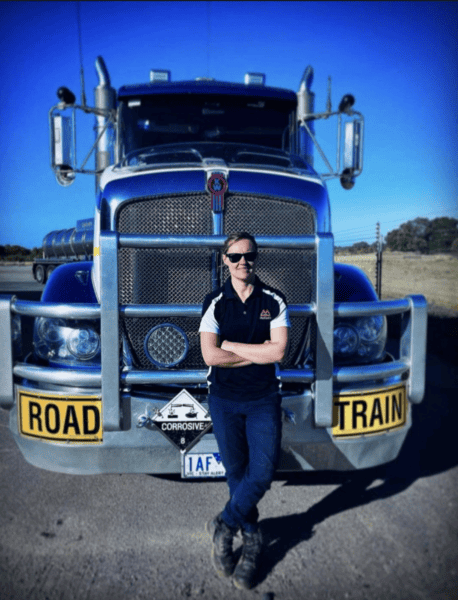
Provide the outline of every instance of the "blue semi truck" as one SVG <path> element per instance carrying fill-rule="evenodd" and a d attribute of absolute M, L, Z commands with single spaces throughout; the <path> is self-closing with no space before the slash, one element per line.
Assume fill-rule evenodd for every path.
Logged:
<path fill-rule="evenodd" d="M 99 84 L 95 89 L 95 106 L 80 105 L 66 87 L 58 90 L 59 103 L 49 112 L 52 167 L 61 186 L 71 185 L 79 172 L 95 175 L 96 195 L 94 218 L 80 222 L 75 229 L 49 233 L 44 242 L 45 260 L 59 259 L 50 271 L 40 302 L 24 301 L 8 295 L 0 297 L 1 406 L 9 412 L 10 430 L 26 460 L 40 468 L 69 473 L 181 473 L 182 477 L 224 476 L 207 404 L 207 368 L 201 355 L 198 331 L 203 297 L 226 279 L 220 251 L 227 234 L 244 230 L 254 235 L 261 250 L 257 272 L 264 282 L 285 292 L 291 319 L 291 343 L 284 361 L 276 366 L 281 389 L 284 422 L 280 471 L 361 469 L 389 462 L 397 457 L 411 425 L 411 405 L 422 401 L 424 393 L 427 307 L 424 296 L 412 295 L 395 301 L 380 301 L 366 275 L 355 267 L 335 263 L 327 180 L 335 177 L 350 191 L 363 168 L 363 115 L 353 109 L 355 99 L 346 94 L 334 112 L 329 95 L 325 112 L 314 112 L 313 68 L 306 68 L 297 92 L 266 86 L 264 74 L 247 73 L 242 84 L 203 79 L 173 82 L 169 71 L 152 70 L 149 83 L 112 88 L 106 65 L 100 56 L 96 61 Z M 78 109 L 96 116 L 95 169 L 76 164 L 75 115 Z M 315 136 L 315 121 L 332 117 L 337 119 L 337 165 L 332 168 Z M 387 316 L 401 314 L 401 326 L 395 352 L 387 353 Z M 33 319 L 33 352 L 22 354 L 23 319 Z M 314 168 L 314 147 L 320 152 L 329 172 L 320 175 Z"/>

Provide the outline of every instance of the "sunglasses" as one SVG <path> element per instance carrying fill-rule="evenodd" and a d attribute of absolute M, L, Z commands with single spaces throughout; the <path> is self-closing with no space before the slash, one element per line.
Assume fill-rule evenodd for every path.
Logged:
<path fill-rule="evenodd" d="M 227 258 L 229 259 L 231 263 L 236 263 L 240 261 L 243 256 L 245 257 L 246 261 L 250 262 L 254 262 L 257 256 L 257 252 L 255 251 L 251 251 L 253 252 L 244 253 L 246 254 L 238 253 L 226 254 Z"/>

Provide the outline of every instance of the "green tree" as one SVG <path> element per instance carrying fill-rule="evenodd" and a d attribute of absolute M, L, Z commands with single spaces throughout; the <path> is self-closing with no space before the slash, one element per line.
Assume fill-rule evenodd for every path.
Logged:
<path fill-rule="evenodd" d="M 392 231 L 387 234 L 386 239 L 387 246 L 394 251 L 404 251 L 428 253 L 429 249 L 429 245 L 428 241 L 431 234 L 430 220 L 424 218 L 418 218 L 402 224 L 399 228 Z"/>
<path fill-rule="evenodd" d="M 446 217 L 435 218 L 431 223 L 431 233 L 429 241 L 429 248 L 431 252 L 439 252 L 450 251 L 453 243 L 458 234 L 458 219 Z"/>
<path fill-rule="evenodd" d="M 392 250 L 420 252 L 422 253 L 437 252 L 445 252 L 450 251 L 452 243 L 456 238 L 458 234 L 458 220 L 453 218 L 445 217 L 437 218 L 431 221 L 426 218 L 419 217 L 415 219 L 402 224 L 399 228 L 388 233 L 386 237 L 387 246 Z"/>
<path fill-rule="evenodd" d="M 360 241 L 362 242 L 357 242 L 353 244 L 352 249 L 352 253 L 360 254 L 364 254 L 370 252 L 371 248 L 369 244 L 364 241 Z"/>

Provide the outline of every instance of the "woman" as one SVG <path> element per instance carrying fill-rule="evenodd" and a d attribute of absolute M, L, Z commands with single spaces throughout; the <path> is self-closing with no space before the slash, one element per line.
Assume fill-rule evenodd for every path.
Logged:
<path fill-rule="evenodd" d="M 236 587 L 249 589 L 252 585 L 262 544 L 258 523 L 257 504 L 270 487 L 279 458 L 281 438 L 281 399 L 274 364 L 282 361 L 287 350 L 289 321 L 286 302 L 282 293 L 267 286 L 255 275 L 257 260 L 257 245 L 253 235 L 243 232 L 228 236 L 222 251 L 224 264 L 229 268 L 230 276 L 222 287 L 205 297 L 200 328 L 202 354 L 205 362 L 210 368 L 208 376 L 209 390 L 209 407 L 213 423 L 213 429 L 225 468 L 230 498 L 223 511 L 207 524 L 207 530 L 212 536 L 213 544 L 212 553 L 213 563 L 218 573 L 223 576 L 233 575 Z M 243 538 L 243 553 L 236 568 L 232 547 L 233 538 L 241 527 Z"/>

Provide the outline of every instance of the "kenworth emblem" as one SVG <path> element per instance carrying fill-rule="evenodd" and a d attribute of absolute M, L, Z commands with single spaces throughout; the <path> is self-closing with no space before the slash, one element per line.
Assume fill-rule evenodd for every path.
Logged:
<path fill-rule="evenodd" d="M 207 187 L 211 194 L 212 200 L 212 211 L 217 212 L 222 212 L 224 209 L 224 193 L 227 191 L 228 187 L 227 181 L 221 173 L 214 173 L 209 179 L 207 183 Z"/>

